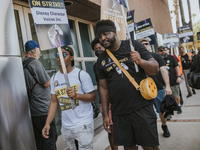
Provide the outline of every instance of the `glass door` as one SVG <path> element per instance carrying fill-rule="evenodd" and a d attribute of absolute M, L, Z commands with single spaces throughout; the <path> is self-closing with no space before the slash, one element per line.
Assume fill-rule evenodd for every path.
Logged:
<path fill-rule="evenodd" d="M 49 75 L 50 77 L 55 73 L 58 71 L 58 67 L 56 61 L 56 59 L 54 59 L 54 53 L 58 50 L 56 49 L 48 49 L 50 50 L 41 51 L 40 58 L 39 60 L 43 65 L 45 69 Z M 38 44 L 38 40 L 36 31 L 35 27 L 34 22 L 30 8 L 28 8 L 24 7 L 23 10 L 25 20 L 26 28 L 28 39 L 29 40 L 33 40 L 37 42 Z"/>

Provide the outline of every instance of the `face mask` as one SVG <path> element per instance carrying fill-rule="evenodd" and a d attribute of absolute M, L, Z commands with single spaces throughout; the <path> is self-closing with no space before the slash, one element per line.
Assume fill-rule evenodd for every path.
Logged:
<path fill-rule="evenodd" d="M 96 56 L 98 57 L 105 51 L 101 50 L 97 50 L 95 53 Z"/>

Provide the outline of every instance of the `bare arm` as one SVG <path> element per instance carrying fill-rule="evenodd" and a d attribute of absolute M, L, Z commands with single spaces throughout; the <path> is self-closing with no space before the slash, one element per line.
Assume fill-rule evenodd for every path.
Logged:
<path fill-rule="evenodd" d="M 169 77 L 168 72 L 166 68 L 166 66 L 162 66 L 161 68 L 160 66 L 160 71 L 162 75 L 163 79 L 165 83 L 165 94 L 167 95 L 171 95 L 172 93 L 170 86 Z"/>
<path fill-rule="evenodd" d="M 55 116 L 56 112 L 57 112 L 58 102 L 56 95 L 57 94 L 51 94 L 51 101 L 49 107 L 47 119 L 44 127 L 42 131 L 42 136 L 45 138 L 49 138 L 49 136 L 50 124 Z"/>
<path fill-rule="evenodd" d="M 76 91 L 72 88 L 68 89 L 66 89 L 67 91 L 68 97 L 75 99 L 76 99 L 86 102 L 95 102 L 96 100 L 96 96 L 95 91 L 89 92 L 91 93 L 82 94 L 76 93 Z"/>
<path fill-rule="evenodd" d="M 159 67 L 158 62 L 153 58 L 148 59 L 150 60 L 145 60 L 141 58 L 139 53 L 136 51 L 132 51 L 130 54 L 132 61 L 135 62 L 143 68 L 147 74 L 152 75 L 156 75 L 159 71 Z"/>
<path fill-rule="evenodd" d="M 104 119 L 104 127 L 107 132 L 111 133 L 110 127 L 109 124 L 109 114 L 108 116 L 109 112 L 109 92 L 107 83 L 107 79 L 100 79 L 99 82 L 99 94 L 101 101 Z"/>
<path fill-rule="evenodd" d="M 50 86 L 50 80 L 48 80 L 43 86 L 47 88 Z"/>
<path fill-rule="evenodd" d="M 178 83 L 182 82 L 181 81 L 181 77 L 179 76 L 181 76 L 179 66 L 175 67 L 175 69 L 178 75 L 177 82 Z"/>

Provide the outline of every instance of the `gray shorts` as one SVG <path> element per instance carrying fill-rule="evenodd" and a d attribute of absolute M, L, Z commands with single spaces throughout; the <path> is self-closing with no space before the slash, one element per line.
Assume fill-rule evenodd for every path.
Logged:
<path fill-rule="evenodd" d="M 62 128 L 61 130 L 63 139 L 68 145 L 70 149 L 71 150 L 76 150 L 75 143 L 75 138 L 78 142 L 79 148 L 79 150 L 93 150 L 93 144 L 94 130 L 94 126 L 93 121 L 92 123 L 85 125 L 84 125 L 69 129 L 67 129 L 63 127 Z"/>
<path fill-rule="evenodd" d="M 176 98 L 180 96 L 179 85 L 174 85 L 176 86 L 170 86 L 170 87 L 172 91 L 172 95 L 175 99 Z"/>

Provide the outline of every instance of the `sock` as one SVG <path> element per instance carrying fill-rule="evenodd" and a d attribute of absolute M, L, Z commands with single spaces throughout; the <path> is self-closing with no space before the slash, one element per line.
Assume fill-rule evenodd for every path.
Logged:
<path fill-rule="evenodd" d="M 178 105 L 179 106 L 181 106 L 180 102 Z"/>

